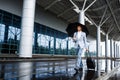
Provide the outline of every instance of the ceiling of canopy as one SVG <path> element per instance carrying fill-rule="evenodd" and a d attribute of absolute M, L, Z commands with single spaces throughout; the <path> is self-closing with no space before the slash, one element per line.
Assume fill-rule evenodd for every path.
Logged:
<path fill-rule="evenodd" d="M 93 23 L 97 24 L 97 25 L 104 23 L 101 27 L 102 40 L 106 39 L 105 38 L 104 34 L 109 33 L 109 38 L 112 38 L 117 41 L 120 40 L 120 4 L 119 0 L 72 0 L 79 8 L 81 11 L 83 7 L 83 5 L 85 2 L 86 1 L 85 9 L 86 8 L 94 1 L 96 2 L 89 8 L 85 11 L 85 16 Z M 72 9 L 76 9 L 75 8 L 71 2 L 69 1 L 71 0 L 37 0 L 37 4 L 39 5 L 46 10 L 52 13 L 57 17 L 69 23 L 73 22 L 77 22 L 78 20 L 79 14 Z M 87 26 L 91 36 L 96 37 L 97 28 L 96 27 L 94 24 L 90 24 L 87 20 L 85 23 L 86 27 Z M 104 22 L 105 20 L 105 24 Z"/>

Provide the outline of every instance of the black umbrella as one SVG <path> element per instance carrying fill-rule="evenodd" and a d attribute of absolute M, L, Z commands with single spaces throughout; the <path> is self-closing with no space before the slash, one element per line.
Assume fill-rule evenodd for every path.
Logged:
<path fill-rule="evenodd" d="M 81 24 L 77 22 L 72 23 L 68 24 L 68 27 L 66 29 L 67 32 L 69 37 L 73 37 L 74 33 L 77 32 L 77 26 L 81 26 L 82 30 L 82 31 L 86 33 L 86 37 L 89 33 L 89 32 L 86 26 Z"/>

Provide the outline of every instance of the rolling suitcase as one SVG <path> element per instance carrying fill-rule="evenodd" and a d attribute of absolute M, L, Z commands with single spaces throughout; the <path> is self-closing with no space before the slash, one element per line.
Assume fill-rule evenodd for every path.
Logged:
<path fill-rule="evenodd" d="M 89 50 L 87 53 L 88 55 L 86 60 L 87 68 L 90 69 L 95 69 L 95 59 L 94 61 L 89 53 Z"/>

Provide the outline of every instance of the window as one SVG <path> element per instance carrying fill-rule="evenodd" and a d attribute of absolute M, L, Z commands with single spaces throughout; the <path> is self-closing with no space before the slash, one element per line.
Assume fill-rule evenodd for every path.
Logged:
<path fill-rule="evenodd" d="M 33 42 L 33 53 L 36 54 L 61 54 L 66 55 L 68 50 L 67 49 L 67 38 L 66 40 L 67 34 L 64 33 L 60 31 L 56 30 L 44 25 L 38 24 L 40 23 L 35 23 L 34 27 Z M 20 17 L 10 13 L 0 10 L 0 43 L 1 41 L 0 46 L 0 52 L 3 53 L 12 54 L 10 53 L 15 53 L 17 52 L 18 54 L 19 48 L 20 37 L 21 29 L 21 19 Z"/>
<path fill-rule="evenodd" d="M 10 53 L 16 54 L 14 53 L 18 52 L 19 46 L 20 34 L 20 30 L 21 18 L 17 16 L 12 14 L 5 11 L 0 10 L 0 53 L 1 53 L 5 54 L 3 53 L 12 54 Z"/>
<path fill-rule="evenodd" d="M 76 43 L 74 43 L 72 38 L 69 38 L 69 54 L 72 55 L 76 55 L 75 44 Z"/>
<path fill-rule="evenodd" d="M 48 27 L 43 25 L 41 25 L 37 23 L 35 23 L 34 31 L 34 35 L 37 35 L 35 36 L 34 37 L 34 43 L 33 48 L 34 46 L 33 51 L 33 53 L 38 54 L 64 54 L 65 56 L 66 52 L 66 47 L 67 49 L 66 44 L 67 46 L 66 39 L 64 39 L 68 36 L 64 33 Z"/>
<path fill-rule="evenodd" d="M 9 26 L 9 30 L 8 39 L 12 39 L 16 41 L 16 40 L 20 40 L 20 29 L 15 27 Z"/>

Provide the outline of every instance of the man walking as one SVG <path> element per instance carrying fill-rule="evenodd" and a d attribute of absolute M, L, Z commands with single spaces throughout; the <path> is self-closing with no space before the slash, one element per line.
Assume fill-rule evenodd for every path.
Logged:
<path fill-rule="evenodd" d="M 82 71 L 83 69 L 83 65 L 81 57 L 82 53 L 86 52 L 84 51 L 89 49 L 87 49 L 87 44 L 86 33 L 82 31 L 82 25 L 78 25 L 77 28 L 77 32 L 74 33 L 73 40 L 75 42 L 77 49 L 77 56 L 78 54 L 77 59 L 77 63 L 75 68 L 76 74 L 78 71 Z"/>

